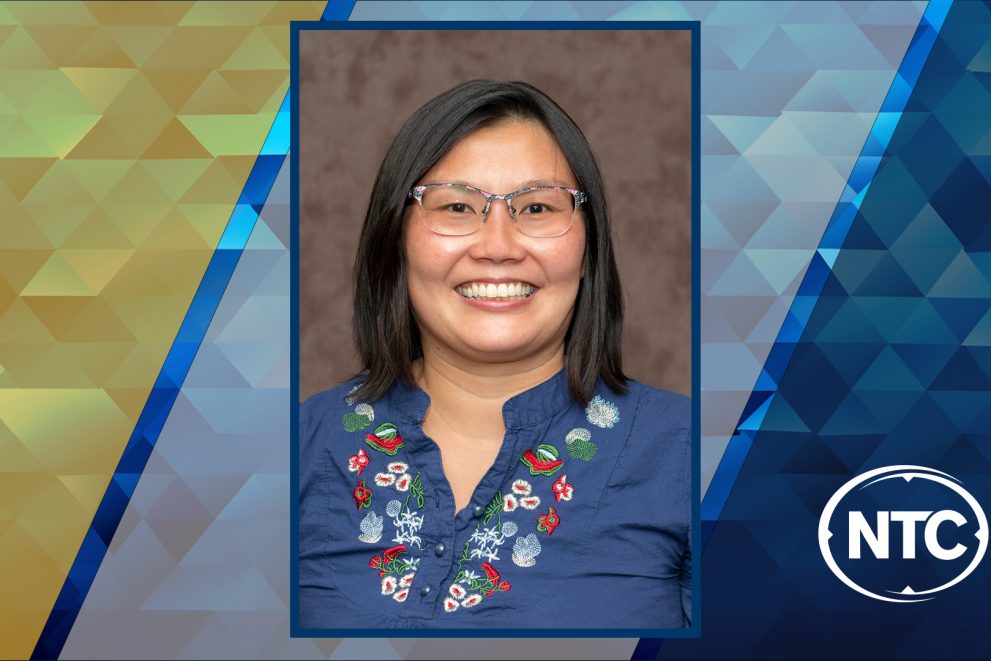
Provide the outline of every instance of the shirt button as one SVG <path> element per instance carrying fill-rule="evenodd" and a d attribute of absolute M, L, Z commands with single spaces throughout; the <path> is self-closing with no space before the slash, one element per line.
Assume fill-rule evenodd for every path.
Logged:
<path fill-rule="evenodd" d="M 435 551 L 436 555 L 440 556 L 443 555 L 446 549 L 445 545 L 441 542 L 442 543 L 438 543 L 435 547 Z"/>
<path fill-rule="evenodd" d="M 420 591 L 421 596 L 427 597 L 426 596 L 430 594 L 431 589 L 429 585 L 422 587 Z"/>
<path fill-rule="evenodd" d="M 483 513 L 483 507 L 480 505 L 475 505 L 473 508 L 472 512 L 475 517 L 480 517 Z"/>

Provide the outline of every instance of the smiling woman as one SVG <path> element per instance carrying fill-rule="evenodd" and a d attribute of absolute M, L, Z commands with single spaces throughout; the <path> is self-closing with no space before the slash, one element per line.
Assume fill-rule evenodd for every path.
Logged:
<path fill-rule="evenodd" d="M 527 83 L 479 80 L 461 84 L 426 103 L 403 125 L 383 159 L 368 206 L 355 265 L 354 332 L 364 371 L 359 377 L 310 398 L 300 411 L 300 622 L 306 628 L 365 629 L 424 628 L 681 628 L 690 626 L 690 406 L 687 398 L 626 378 L 621 362 L 622 302 L 602 179 L 592 151 L 577 125 L 553 100 Z"/>

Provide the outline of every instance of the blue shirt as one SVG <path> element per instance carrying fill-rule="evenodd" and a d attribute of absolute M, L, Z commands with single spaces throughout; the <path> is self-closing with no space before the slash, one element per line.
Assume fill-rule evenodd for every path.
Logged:
<path fill-rule="evenodd" d="M 360 378 L 310 397 L 300 410 L 299 534 L 300 624 L 305 628 L 365 629 L 430 628 L 680 628 L 690 626 L 690 530 L 691 514 L 690 403 L 686 397 L 631 381 L 629 393 L 618 395 L 599 382 L 589 407 L 582 407 L 570 397 L 566 371 L 508 400 L 503 407 L 506 432 L 500 451 L 464 509 L 455 513 L 453 495 L 442 469 L 440 449 L 421 429 L 430 399 L 418 386 L 397 383 L 386 396 L 370 404 L 349 399 Z"/>

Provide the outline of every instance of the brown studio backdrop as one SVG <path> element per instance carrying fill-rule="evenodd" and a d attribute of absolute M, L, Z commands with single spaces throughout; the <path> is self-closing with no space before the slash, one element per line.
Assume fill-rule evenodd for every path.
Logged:
<path fill-rule="evenodd" d="M 360 366 L 351 334 L 352 288 L 351 272 L 364 213 L 378 167 L 392 138 L 408 116 L 429 99 L 460 83 L 477 77 L 526 81 L 544 91 L 572 116 L 592 146 L 604 178 L 626 308 L 623 347 L 624 371 L 637 380 L 686 394 L 691 394 L 691 32 L 680 30 L 523 30 L 519 31 L 389 30 L 301 30 L 299 34 L 299 295 L 300 401 L 353 376 Z"/>

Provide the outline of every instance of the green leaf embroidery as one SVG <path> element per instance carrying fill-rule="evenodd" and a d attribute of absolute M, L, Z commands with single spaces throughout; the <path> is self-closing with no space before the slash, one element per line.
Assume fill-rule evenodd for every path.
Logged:
<path fill-rule="evenodd" d="M 585 461 L 590 461 L 595 455 L 598 449 L 596 443 L 582 439 L 577 439 L 569 443 L 567 447 L 570 456 L 575 459 Z"/>
<path fill-rule="evenodd" d="M 501 492 L 497 491 L 487 508 L 482 520 L 482 523 L 487 524 L 493 515 L 501 511 L 503 502 L 503 497 Z"/>
<path fill-rule="evenodd" d="M 424 491 L 422 485 L 422 479 L 419 473 L 411 480 L 410 493 L 415 496 L 418 507 L 422 508 L 424 505 Z"/>
<path fill-rule="evenodd" d="M 349 412 L 343 416 L 343 426 L 347 432 L 352 433 L 363 429 L 367 427 L 371 424 L 371 420 L 367 416 Z"/>

